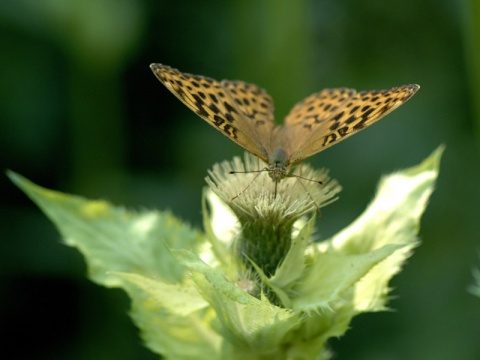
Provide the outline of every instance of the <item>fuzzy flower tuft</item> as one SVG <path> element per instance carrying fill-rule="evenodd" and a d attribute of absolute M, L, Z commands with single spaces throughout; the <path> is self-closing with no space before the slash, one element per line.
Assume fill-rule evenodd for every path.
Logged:
<path fill-rule="evenodd" d="M 225 161 L 220 164 L 215 164 L 205 180 L 211 189 L 226 205 L 230 207 L 241 220 L 252 221 L 264 219 L 271 224 L 276 224 L 294 219 L 295 220 L 310 212 L 325 206 L 338 199 L 337 195 L 342 189 L 335 180 L 331 180 L 326 169 L 316 170 L 305 164 L 301 164 L 294 169 L 292 176 L 284 179 L 278 183 L 275 197 L 275 184 L 269 176 L 267 171 L 258 172 L 259 169 L 266 169 L 267 165 L 249 153 L 245 153 L 243 163 L 239 157 L 235 157 L 232 161 Z M 231 171 L 240 173 L 236 174 L 230 174 Z"/>

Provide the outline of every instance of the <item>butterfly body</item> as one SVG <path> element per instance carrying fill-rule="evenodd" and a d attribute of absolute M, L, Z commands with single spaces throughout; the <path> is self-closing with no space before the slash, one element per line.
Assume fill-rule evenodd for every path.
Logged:
<path fill-rule="evenodd" d="M 268 172 L 273 181 L 277 183 L 287 176 L 290 166 L 327 148 L 369 126 L 400 106 L 413 96 L 420 86 L 414 84 L 405 85 L 387 90 L 357 92 L 353 89 L 346 88 L 326 89 L 312 95 L 295 105 L 287 116 L 282 126 L 275 126 L 273 101 L 269 94 L 258 86 L 240 81 L 216 80 L 206 77 L 184 73 L 163 64 L 152 64 L 151 69 L 159 80 L 178 98 L 199 116 L 240 146 L 268 164 Z"/>
<path fill-rule="evenodd" d="M 280 148 L 276 148 L 269 157 L 268 162 L 269 166 L 268 167 L 268 173 L 270 177 L 275 182 L 279 182 L 287 176 L 289 163 L 287 154 L 284 150 Z"/>

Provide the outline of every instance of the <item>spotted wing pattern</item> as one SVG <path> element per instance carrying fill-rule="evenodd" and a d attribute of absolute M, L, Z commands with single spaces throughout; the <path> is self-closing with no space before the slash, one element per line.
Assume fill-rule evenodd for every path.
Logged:
<path fill-rule="evenodd" d="M 341 141 L 374 123 L 403 104 L 415 94 L 420 86 L 414 84 L 397 87 L 389 90 L 357 92 L 350 88 L 327 89 L 312 95 L 296 105 L 287 116 L 283 126 L 275 127 L 273 118 L 274 108 L 272 99 L 264 90 L 255 85 L 239 81 L 224 80 L 220 82 L 210 78 L 181 72 L 168 66 L 160 64 L 152 64 L 151 69 L 157 77 L 173 94 L 198 115 L 237 144 L 271 165 L 279 162 L 283 165 L 287 166 L 311 156 Z M 277 159 L 271 159 L 272 153 Z M 282 154 L 279 161 L 278 154 Z"/>
<path fill-rule="evenodd" d="M 291 164 L 311 156 L 341 141 L 374 123 L 403 104 L 414 95 L 419 88 L 419 85 L 412 84 L 393 88 L 389 90 L 356 92 L 352 89 L 327 89 L 308 97 L 303 101 L 297 104 L 286 117 L 284 126 L 275 138 L 274 143 L 286 143 L 289 162 Z"/>
<path fill-rule="evenodd" d="M 210 78 L 181 72 L 168 66 L 160 64 L 152 64 L 151 69 L 164 86 L 169 90 L 188 107 L 203 119 L 237 144 L 264 161 L 268 161 L 268 151 L 271 132 L 274 126 L 273 117 L 273 102 L 270 96 L 262 89 L 255 85 L 239 81 L 229 81 L 225 80 L 220 82 Z"/>

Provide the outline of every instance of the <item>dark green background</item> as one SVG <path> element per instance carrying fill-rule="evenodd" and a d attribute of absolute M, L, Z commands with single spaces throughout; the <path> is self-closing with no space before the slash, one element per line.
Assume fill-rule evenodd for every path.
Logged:
<path fill-rule="evenodd" d="M 101 198 L 133 208 L 171 209 L 177 216 L 200 228 L 200 199 L 206 171 L 213 163 L 242 154 L 242 150 L 193 114 L 160 84 L 147 65 L 157 61 L 196 74 L 253 82 L 267 89 L 275 100 L 279 122 L 296 102 L 321 88 L 346 86 L 360 89 L 379 89 L 418 82 L 422 89 L 405 105 L 375 126 L 308 160 L 317 167 L 326 166 L 344 187 L 340 200 L 323 210 L 317 228 L 321 238 L 328 237 L 354 220 L 370 201 L 381 175 L 419 163 L 442 143 L 447 145 L 437 186 L 421 224 L 421 245 L 392 283 L 394 298 L 389 305 L 396 311 L 358 316 L 346 336 L 331 343 L 338 359 L 480 359 L 480 300 L 467 292 L 480 247 L 480 161 L 478 149 L 480 114 L 480 10 L 477 0 L 395 0 L 391 1 L 323 0 L 268 1 L 104 0 L 0 1 L 0 156 L 2 169 L 11 169 L 44 186 L 89 197 Z M 0 253 L 0 304 L 2 353 L 15 352 L 17 358 L 54 359 L 153 359 L 157 357 L 142 347 L 137 331 L 127 316 L 129 301 L 121 291 L 104 289 L 88 281 L 84 261 L 77 252 L 62 245 L 58 233 L 38 209 L 4 177 L 0 181 L 1 200 Z"/>

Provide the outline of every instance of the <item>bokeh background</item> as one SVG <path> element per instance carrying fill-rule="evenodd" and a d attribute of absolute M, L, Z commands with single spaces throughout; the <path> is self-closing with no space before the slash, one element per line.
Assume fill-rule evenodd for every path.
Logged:
<path fill-rule="evenodd" d="M 151 62 L 161 62 L 188 72 L 217 78 L 240 79 L 265 87 L 275 100 L 277 118 L 280 122 L 294 103 L 323 88 L 347 86 L 359 89 L 379 89 L 418 82 L 422 88 L 408 103 L 371 128 L 308 160 L 313 166 L 327 167 L 344 188 L 339 201 L 323 210 L 317 226 L 320 238 L 327 238 L 356 218 L 368 203 L 382 174 L 419 163 L 441 144 L 447 145 L 437 186 L 421 224 L 421 244 L 403 271 L 393 280 L 392 312 L 361 315 L 353 321 L 351 330 L 344 337 L 331 343 L 337 359 L 480 359 L 480 300 L 466 290 L 473 281 L 471 269 L 479 264 L 480 234 L 480 163 L 478 143 L 480 134 L 480 6 L 477 0 L 343 0 L 237 0 L 233 1 L 141 0 L 0 0 L 0 163 L 2 170 L 11 169 L 46 187 L 137 208 L 168 209 L 195 227 L 201 227 L 200 199 L 207 169 L 214 163 L 242 154 L 242 150 L 194 115 L 159 83 L 148 67 Z M 138 333 L 128 317 L 129 301 L 124 292 L 102 288 L 87 280 L 84 260 L 75 250 L 65 247 L 53 226 L 26 197 L 1 174 L 0 185 L 0 312 L 2 353 L 16 354 L 15 359 L 158 359 L 142 346 Z"/>

